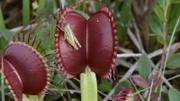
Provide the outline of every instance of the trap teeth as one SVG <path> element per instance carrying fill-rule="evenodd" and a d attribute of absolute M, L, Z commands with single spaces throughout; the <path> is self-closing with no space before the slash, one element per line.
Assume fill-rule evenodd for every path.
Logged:
<path fill-rule="evenodd" d="M 48 74 L 48 70 L 47 65 L 45 61 L 36 49 L 35 49 L 29 45 L 22 42 L 13 42 L 9 45 L 8 45 L 4 51 L 3 58 L 5 60 L 10 64 L 9 66 L 7 65 L 4 66 L 4 69 L 8 71 L 11 70 L 12 67 L 13 69 L 14 70 L 18 72 L 9 74 L 9 72 L 4 71 L 5 76 L 6 75 L 10 75 L 6 78 L 9 83 L 8 83 L 11 88 L 11 90 L 14 94 L 14 95 L 17 100 L 17 101 L 21 101 L 22 99 L 22 93 L 27 94 L 37 95 L 41 93 L 45 88 L 46 90 L 47 83 L 49 79 Z M 20 88 L 20 85 L 24 86 L 22 87 L 24 88 Z M 22 62 L 22 60 L 26 60 Z M 21 95 L 20 93 L 21 91 Z M 12 82 L 14 83 L 11 83 Z M 37 83 L 34 83 L 35 82 Z"/>

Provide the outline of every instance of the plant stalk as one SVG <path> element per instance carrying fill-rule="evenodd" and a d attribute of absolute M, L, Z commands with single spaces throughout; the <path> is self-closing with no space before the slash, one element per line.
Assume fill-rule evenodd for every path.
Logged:
<path fill-rule="evenodd" d="M 0 62 L 1 66 L 0 64 L 1 70 L 1 100 L 4 101 L 5 101 L 4 90 L 4 69 L 3 58 L 1 59 L 0 57 Z"/>
<path fill-rule="evenodd" d="M 80 80 L 81 94 L 81 101 L 97 101 L 97 82 L 95 73 L 90 70 L 89 67 L 86 67 L 85 73 L 81 73 L 80 76 Z"/>

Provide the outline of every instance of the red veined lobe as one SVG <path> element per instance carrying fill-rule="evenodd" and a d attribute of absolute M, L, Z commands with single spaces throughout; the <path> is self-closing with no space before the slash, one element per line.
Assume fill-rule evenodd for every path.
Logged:
<path fill-rule="evenodd" d="M 48 79 L 47 72 L 46 70 L 47 66 L 45 62 L 42 58 L 37 51 L 30 46 L 26 44 L 19 42 L 14 42 L 7 46 L 7 47 L 4 52 L 4 59 L 8 61 L 15 69 L 20 77 L 21 80 L 23 85 L 23 93 L 28 94 L 37 94 L 41 93 L 41 92 L 47 84 Z"/>
<path fill-rule="evenodd" d="M 12 92 L 16 101 L 22 101 L 22 98 L 23 94 L 38 95 L 44 92 L 45 92 L 46 89 L 48 84 L 49 79 L 48 70 L 46 62 L 42 56 L 40 55 L 38 51 L 29 45 L 19 41 L 11 41 L 8 45 L 4 51 L 3 58 L 2 56 L 1 63 L 1 69 L 3 66 L 3 72 L 5 76 L 5 80 L 7 81 L 8 85 Z"/>
<path fill-rule="evenodd" d="M 9 89 L 10 87 L 12 94 L 13 92 L 13 96 L 15 97 L 15 100 L 20 101 L 21 101 L 22 97 L 22 88 L 23 90 L 21 79 L 20 81 L 19 75 L 18 75 L 16 70 L 14 68 L 7 60 L 3 59 L 0 58 L 1 63 L 0 61 L 0 67 L 5 69 L 2 70 L 4 70 L 4 74 L 6 82 L 9 84 Z"/>

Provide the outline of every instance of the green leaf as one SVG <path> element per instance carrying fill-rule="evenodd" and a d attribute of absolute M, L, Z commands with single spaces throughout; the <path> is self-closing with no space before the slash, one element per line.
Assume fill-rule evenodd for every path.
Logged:
<path fill-rule="evenodd" d="M 104 0 L 103 3 L 104 6 L 108 6 L 110 4 L 110 0 Z M 115 6 L 116 8 L 116 3 Z M 115 0 L 117 1 L 119 0 Z"/>
<path fill-rule="evenodd" d="M 23 15 L 23 25 L 25 25 L 29 23 L 30 19 L 30 0 L 23 0 L 23 13 L 22 11 Z"/>
<path fill-rule="evenodd" d="M 152 34 L 154 35 L 150 34 L 149 47 L 148 51 L 151 52 L 157 50 L 163 46 L 157 41 L 157 37 L 160 35 L 156 35 Z"/>
<path fill-rule="evenodd" d="M 154 10 L 159 19 L 163 22 L 165 21 L 164 12 L 164 10 L 158 5 L 156 5 Z"/>
<path fill-rule="evenodd" d="M 164 40 L 163 35 L 159 35 L 156 37 L 158 42 L 163 45 L 164 44 Z"/>
<path fill-rule="evenodd" d="M 101 84 L 100 83 L 98 87 L 100 91 L 104 92 L 108 92 L 112 89 L 112 85 L 111 82 L 107 81 L 108 80 L 103 80 Z"/>
<path fill-rule="evenodd" d="M 161 101 L 169 101 L 168 96 L 167 94 L 162 92 L 161 97 Z"/>
<path fill-rule="evenodd" d="M 142 77 L 146 80 L 148 80 L 148 78 L 151 72 L 151 66 L 149 58 L 145 55 L 142 55 L 138 61 L 138 71 L 141 77 Z"/>
<path fill-rule="evenodd" d="M 79 100 L 72 98 L 72 101 L 79 101 Z"/>
<path fill-rule="evenodd" d="M 99 11 L 100 7 L 100 2 L 99 1 L 95 1 L 95 12 Z"/>
<path fill-rule="evenodd" d="M 166 0 L 158 0 L 158 5 L 163 9 L 165 9 L 166 5 Z"/>
<path fill-rule="evenodd" d="M 48 13 L 44 16 L 45 18 L 53 14 L 56 10 L 56 5 L 54 1 L 49 1 L 47 6 L 45 7 L 43 11 L 49 11 L 49 13 Z"/>
<path fill-rule="evenodd" d="M 176 4 L 172 4 L 169 8 L 168 14 L 169 12 L 168 17 L 169 15 L 168 19 L 169 23 L 168 21 L 168 33 L 172 33 L 177 22 L 179 17 L 180 17 L 180 12 L 179 11 L 180 7 L 180 3 Z M 179 23 L 176 31 L 176 32 L 179 31 L 180 31 L 180 25 Z"/>
<path fill-rule="evenodd" d="M 118 39 L 119 44 L 122 45 L 125 41 L 127 37 L 127 31 L 128 25 L 130 21 L 130 17 L 131 9 L 132 0 L 128 0 L 128 2 L 124 3 L 122 8 L 121 15 L 119 21 L 117 25 Z"/>
<path fill-rule="evenodd" d="M 45 7 L 46 1 L 47 0 L 38 0 L 38 7 L 36 12 L 38 15 L 42 13 Z"/>
<path fill-rule="evenodd" d="M 4 37 L 0 37 L 0 57 L 2 55 L 3 51 L 3 49 L 7 46 L 8 42 Z"/>
<path fill-rule="evenodd" d="M 158 42 L 163 45 L 164 43 L 164 39 L 163 35 L 159 35 L 156 37 Z M 166 43 L 169 44 L 170 42 L 170 36 L 168 36 L 167 39 Z M 173 42 L 175 39 L 176 38 L 173 38 Z"/>
<path fill-rule="evenodd" d="M 58 6 L 56 7 L 59 8 L 61 7 L 60 0 L 55 0 L 56 2 L 54 3 Z"/>
<path fill-rule="evenodd" d="M 53 82 L 52 81 L 52 85 L 56 86 L 54 87 L 51 87 L 54 89 L 55 88 L 56 90 L 54 90 L 50 91 L 54 94 L 50 94 L 45 97 L 45 101 L 50 101 L 57 100 L 61 95 L 62 97 L 61 92 L 62 94 L 62 90 L 59 90 L 62 88 L 64 88 L 64 81 L 63 81 L 58 78 L 62 78 L 60 74 L 57 74 L 53 77 L 55 78 L 51 78 Z M 58 89 L 56 89 L 56 88 L 60 88 Z M 50 87 L 49 89 L 51 89 Z"/>
<path fill-rule="evenodd" d="M 118 94 L 122 88 L 130 88 L 131 86 L 131 82 L 128 80 L 123 80 L 125 81 L 121 81 L 115 90 L 115 94 Z"/>
<path fill-rule="evenodd" d="M 172 56 L 170 57 L 169 58 L 167 62 L 167 68 L 171 69 L 175 69 L 180 68 L 180 53 L 177 53 Z"/>
<path fill-rule="evenodd" d="M 66 0 L 67 4 L 68 5 L 72 5 L 76 4 L 76 0 Z"/>
<path fill-rule="evenodd" d="M 171 14 L 171 12 L 172 4 L 169 4 L 167 11 L 167 17 L 168 21 Z"/>
<path fill-rule="evenodd" d="M 173 88 L 171 89 L 170 89 L 168 93 L 169 99 L 171 101 L 180 101 L 180 92 L 177 90 Z"/>
<path fill-rule="evenodd" d="M 173 4 L 171 8 L 169 18 L 168 29 L 168 33 L 172 33 L 177 22 L 179 17 L 180 17 L 180 12 L 179 11 L 180 7 L 180 3 L 176 4 L 175 5 Z M 178 24 L 176 32 L 179 31 L 180 31 L 180 24 Z"/>
<path fill-rule="evenodd" d="M 85 11 L 86 7 L 86 5 L 78 5 L 78 7 L 77 5 L 75 9 L 81 11 Z M 75 6 L 77 3 L 79 3 L 78 0 L 76 0 Z M 96 8 L 96 7 L 95 6 L 95 8 Z"/>
<path fill-rule="evenodd" d="M 151 16 L 149 22 L 150 29 L 151 29 L 153 33 L 158 34 L 162 34 L 163 33 L 162 24 L 156 16 Z"/>
<path fill-rule="evenodd" d="M 1 31 L 2 35 L 6 38 L 5 39 L 9 41 L 13 38 L 14 34 L 14 33 L 7 29 L 2 29 Z"/>
<path fill-rule="evenodd" d="M 180 16 L 180 12 L 179 11 L 180 7 L 180 3 L 176 3 L 178 4 L 172 4 L 170 12 L 169 19 L 167 20 L 171 21 L 179 18 Z"/>
<path fill-rule="evenodd" d="M 180 0 L 170 0 L 171 3 L 180 3 Z"/>
<path fill-rule="evenodd" d="M 117 13 L 118 13 L 119 7 L 120 6 L 120 1 L 119 0 L 115 0 L 115 6 L 113 10 L 115 11 L 113 12 L 114 16 L 117 19 Z M 106 1 L 106 0 L 105 0 Z M 108 0 L 107 1 L 108 1 Z"/>
<path fill-rule="evenodd" d="M 5 28 L 5 25 L 3 16 L 1 8 L 1 5 L 0 7 L 0 30 L 1 30 Z"/>
<path fill-rule="evenodd" d="M 90 17 L 88 14 L 84 12 L 79 10 L 75 10 L 75 11 L 87 19 L 91 18 Z"/>
<path fill-rule="evenodd" d="M 58 92 L 61 90 L 57 91 L 59 90 L 55 90 L 54 92 L 53 90 L 53 94 L 45 95 L 47 96 L 43 99 L 46 101 L 52 101 L 56 100 L 61 97 L 61 92 Z"/>
<path fill-rule="evenodd" d="M 125 81 L 121 81 L 119 85 L 122 87 L 120 88 L 126 88 L 131 87 L 131 82 L 130 84 L 129 80 L 123 80 Z"/>

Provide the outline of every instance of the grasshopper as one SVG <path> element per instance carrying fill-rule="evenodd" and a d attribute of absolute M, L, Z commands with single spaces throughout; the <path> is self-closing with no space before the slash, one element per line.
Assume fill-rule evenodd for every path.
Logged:
<path fill-rule="evenodd" d="M 67 41 L 74 49 L 79 50 L 77 49 L 81 48 L 81 46 L 79 42 L 75 36 L 72 30 L 71 29 L 70 25 L 68 24 L 66 24 L 62 27 L 64 28 L 60 28 L 64 31 L 64 37 L 66 41 L 67 39 Z"/>

